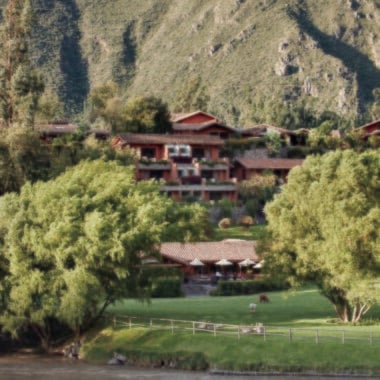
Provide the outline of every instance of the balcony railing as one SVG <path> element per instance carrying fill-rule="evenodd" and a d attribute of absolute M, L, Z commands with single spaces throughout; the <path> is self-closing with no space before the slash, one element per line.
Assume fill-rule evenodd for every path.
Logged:
<path fill-rule="evenodd" d="M 181 184 L 186 185 L 199 185 L 202 183 L 202 179 L 201 176 L 197 176 L 194 175 L 190 176 L 185 176 L 181 177 Z"/>
<path fill-rule="evenodd" d="M 173 156 L 169 158 L 175 163 L 180 164 L 191 164 L 193 159 L 191 158 L 193 157 L 177 156 Z"/>

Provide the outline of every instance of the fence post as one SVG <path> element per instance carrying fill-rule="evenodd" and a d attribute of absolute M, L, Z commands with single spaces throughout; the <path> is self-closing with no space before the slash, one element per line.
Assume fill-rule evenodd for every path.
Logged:
<path fill-rule="evenodd" d="M 263 330 L 264 343 L 265 341 L 266 343 L 266 328 L 264 325 Z"/>
<path fill-rule="evenodd" d="M 132 327 L 131 317 L 130 319 L 129 317 L 129 329 L 133 328 Z"/>
<path fill-rule="evenodd" d="M 316 344 L 319 344 L 319 329 L 316 329 Z"/>
<path fill-rule="evenodd" d="M 153 322 L 151 318 L 150 320 L 150 327 L 152 330 L 153 326 Z"/>
<path fill-rule="evenodd" d="M 292 339 L 292 330 L 293 329 L 289 328 L 289 340 L 291 343 Z"/>
<path fill-rule="evenodd" d="M 214 323 L 213 327 L 214 325 L 214 336 L 216 336 L 216 326 Z"/>
<path fill-rule="evenodd" d="M 171 327 L 172 335 L 174 335 L 174 329 L 173 320 L 171 320 Z"/>

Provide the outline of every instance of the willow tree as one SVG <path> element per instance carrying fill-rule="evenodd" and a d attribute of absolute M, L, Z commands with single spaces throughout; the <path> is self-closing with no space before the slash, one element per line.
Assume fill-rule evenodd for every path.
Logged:
<path fill-rule="evenodd" d="M 380 301 L 380 179 L 379 175 L 380 161 L 380 150 L 373 150 L 360 154 L 348 150 L 307 158 L 302 166 L 291 171 L 284 189 L 265 209 L 272 238 L 271 248 L 266 260 L 271 271 L 276 275 L 284 274 L 293 285 L 299 285 L 307 281 L 315 283 L 323 295 L 328 298 L 333 305 L 341 322 L 359 322 L 372 305 Z"/>
<path fill-rule="evenodd" d="M 31 67 L 28 54 L 28 40 L 32 23 L 32 12 L 29 0 L 8 0 L 4 15 L 4 22 L 1 27 L 0 38 L 0 116 L 4 125 L 9 127 L 14 125 L 23 126 L 33 126 L 35 113 L 37 109 L 38 99 L 43 92 L 44 86 L 42 79 L 39 73 Z"/>
<path fill-rule="evenodd" d="M 0 198 L 0 326 L 16 335 L 25 329 L 34 330 L 46 350 L 57 337 L 54 325 L 68 326 L 72 332 L 78 334 L 92 324 L 106 309 L 109 305 L 123 298 L 149 296 L 149 289 L 142 276 L 141 255 L 158 255 L 157 247 L 163 238 L 174 236 L 173 225 L 177 228 L 177 239 L 196 240 L 203 231 L 196 228 L 206 211 L 197 209 L 180 212 L 172 200 L 161 194 L 159 184 L 151 181 L 135 182 L 133 169 L 118 164 L 114 161 L 98 161 L 80 163 L 52 181 L 25 185 L 19 194 L 12 193 Z"/>

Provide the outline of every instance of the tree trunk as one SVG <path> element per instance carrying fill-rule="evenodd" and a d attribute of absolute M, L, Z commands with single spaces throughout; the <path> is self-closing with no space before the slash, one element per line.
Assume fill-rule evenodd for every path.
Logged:
<path fill-rule="evenodd" d="M 32 329 L 38 337 L 40 340 L 40 345 L 44 352 L 48 352 L 50 348 L 50 336 L 46 330 L 41 326 L 37 324 L 33 323 L 30 324 L 30 325 Z"/>
<path fill-rule="evenodd" d="M 367 312 L 370 309 L 370 305 L 366 303 L 362 304 L 361 305 L 359 300 L 358 300 L 356 301 L 355 301 L 353 310 L 351 320 L 352 323 L 356 323 L 360 321 L 361 319 Z"/>
<path fill-rule="evenodd" d="M 343 290 L 336 288 L 327 288 L 322 287 L 321 292 L 333 305 L 336 312 L 339 318 L 342 322 L 347 323 L 351 321 L 352 313 L 351 307 L 348 301 L 345 296 L 345 292 Z"/>

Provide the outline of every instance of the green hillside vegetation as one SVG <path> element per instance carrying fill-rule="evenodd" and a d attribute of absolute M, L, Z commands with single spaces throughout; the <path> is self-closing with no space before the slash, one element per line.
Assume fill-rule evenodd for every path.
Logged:
<path fill-rule="evenodd" d="M 114 0 L 111 7 L 107 1 L 73 0 L 54 2 L 46 0 L 32 0 L 36 23 L 31 42 L 31 60 L 43 71 L 48 89 L 59 94 L 66 106 L 66 116 L 70 116 L 83 110 L 88 93 L 95 87 L 111 80 L 120 84 L 125 98 L 152 95 L 167 101 L 171 111 L 193 111 L 196 107 L 215 114 L 231 125 L 247 126 L 259 122 L 277 122 L 274 114 L 279 113 L 284 101 L 301 104 L 317 113 L 329 110 L 349 118 L 362 117 L 373 101 L 373 90 L 380 86 L 380 43 L 377 25 L 380 17 L 380 4 L 378 0 L 362 2 L 355 0 L 320 1 L 306 0 L 269 0 L 253 1 L 235 0 L 223 1 L 217 0 L 185 2 L 181 0 Z M 4 6 L 6 0 L 0 0 L 0 6 Z"/>

